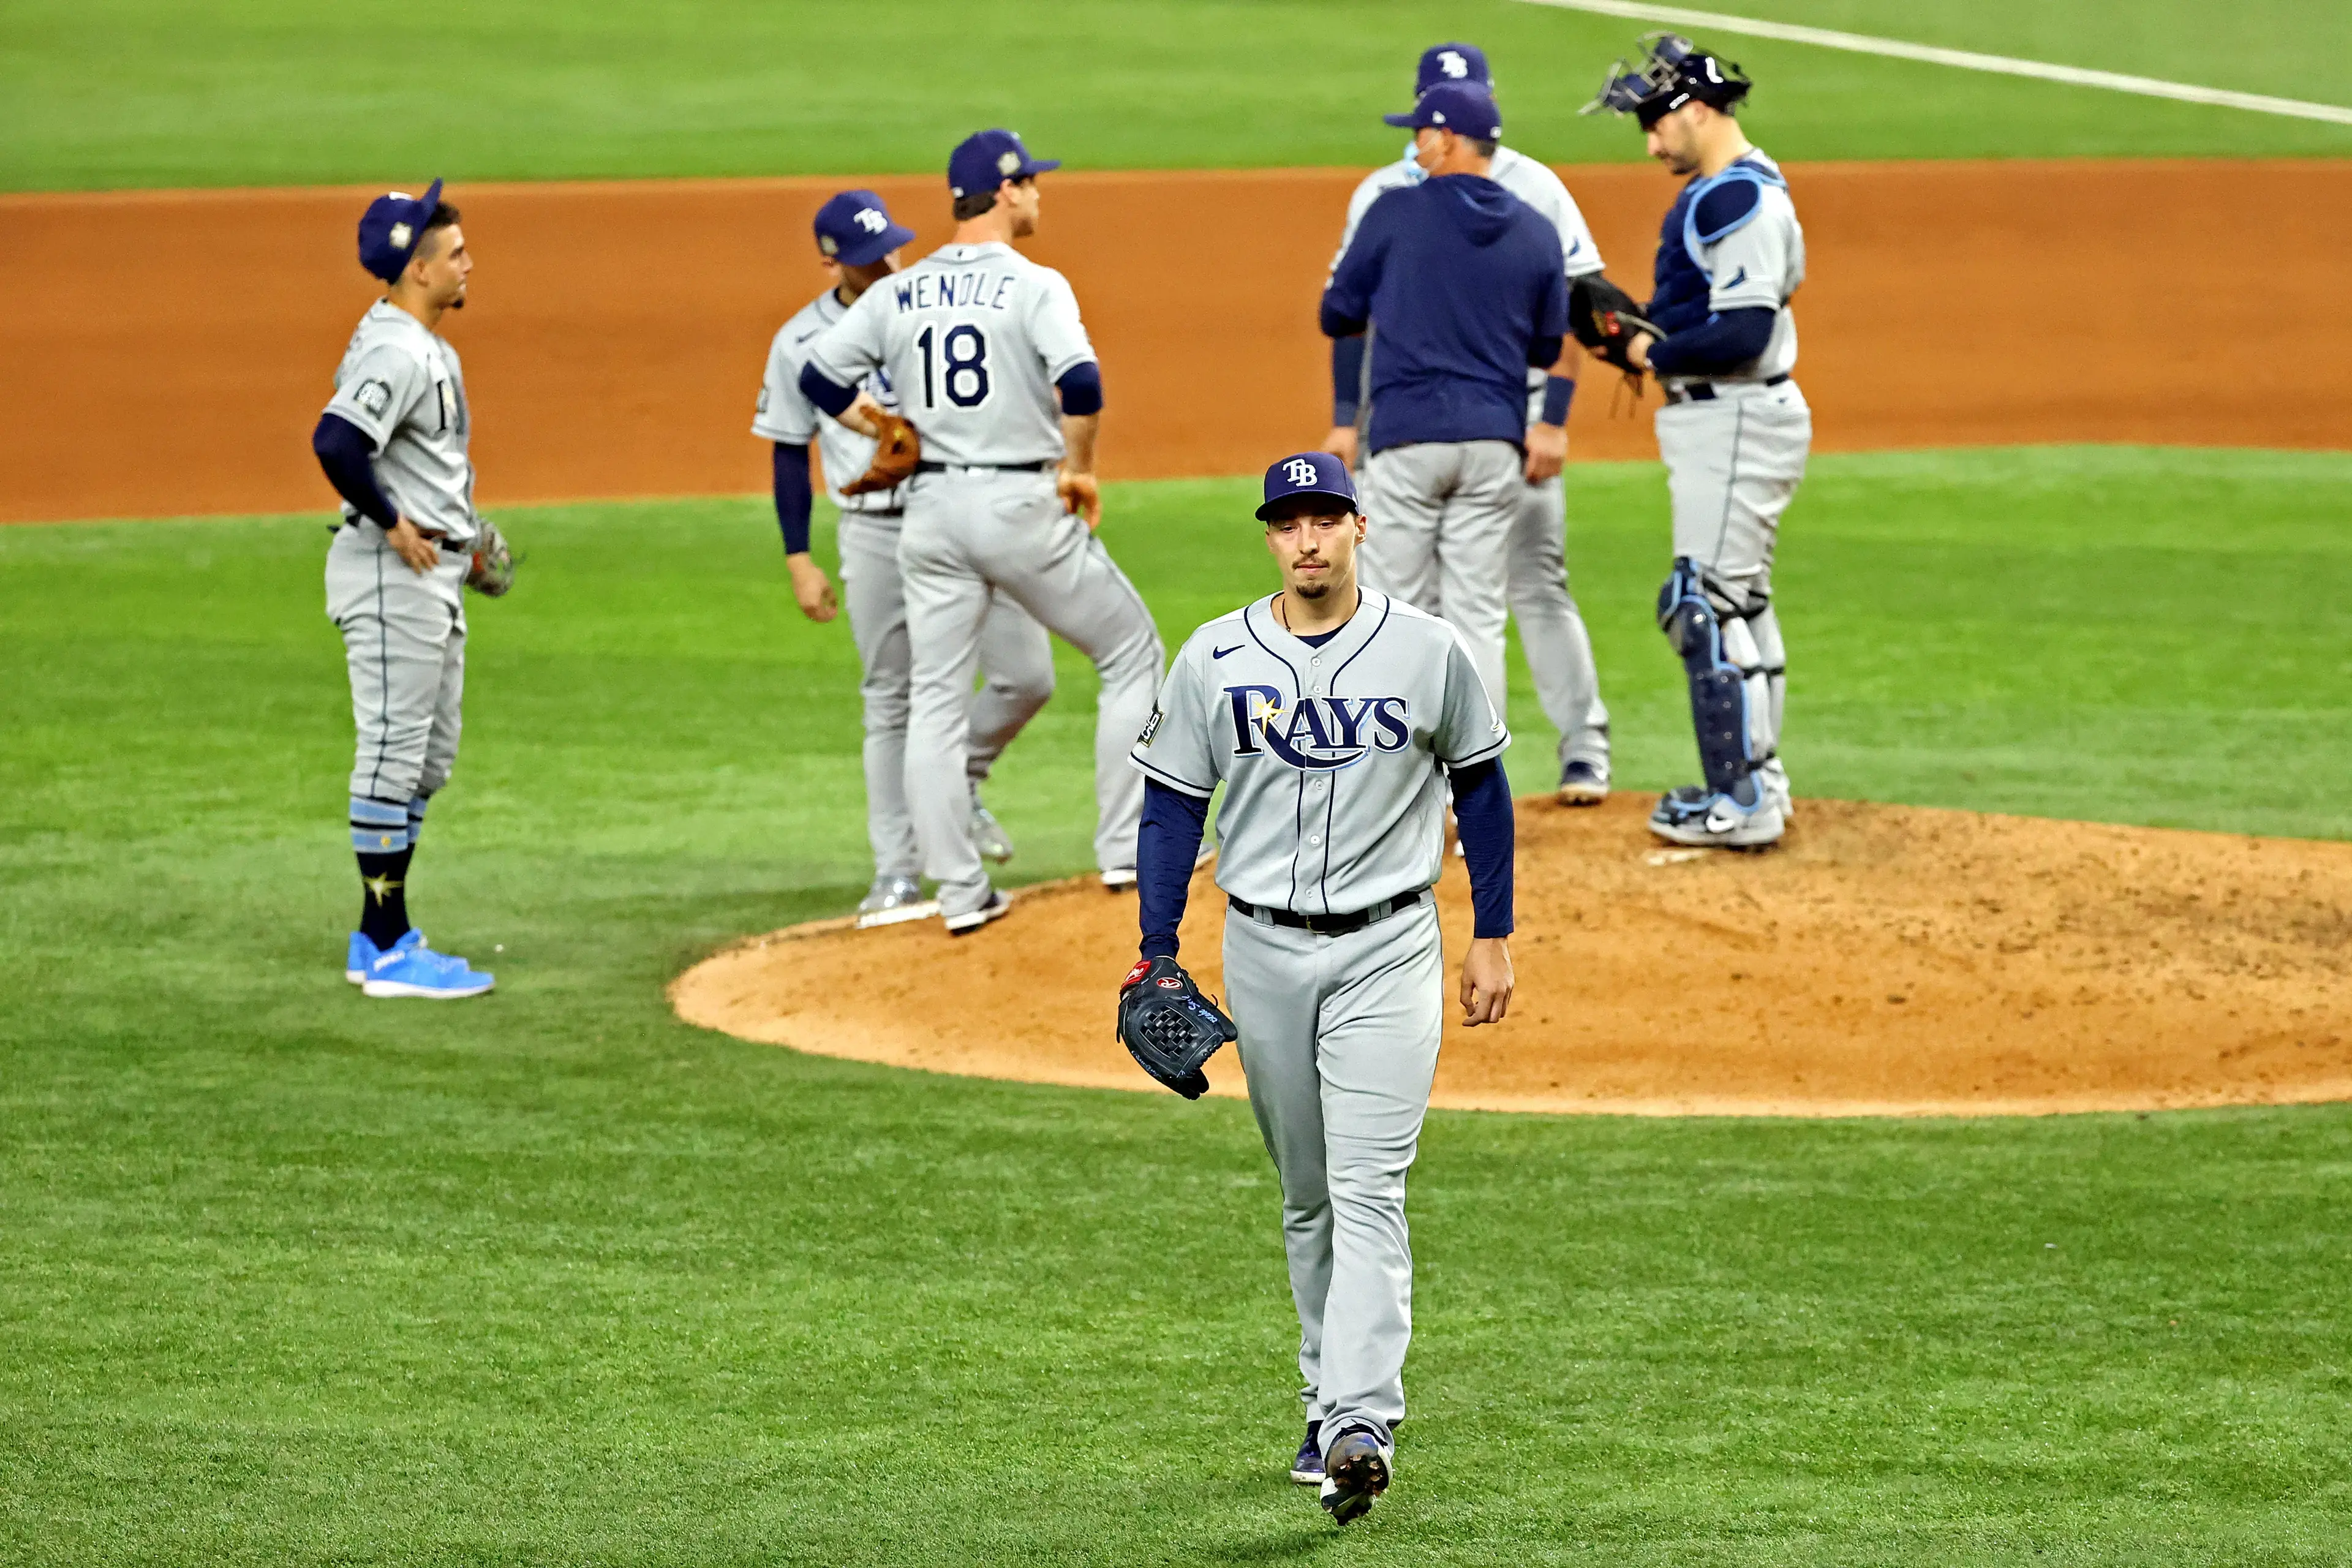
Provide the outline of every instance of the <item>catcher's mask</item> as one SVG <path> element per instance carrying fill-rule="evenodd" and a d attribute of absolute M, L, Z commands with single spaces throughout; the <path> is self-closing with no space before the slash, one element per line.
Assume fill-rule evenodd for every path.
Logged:
<path fill-rule="evenodd" d="M 1681 35 L 1662 32 L 1644 35 L 1638 41 L 1644 53 L 1639 61 L 1618 60 L 1609 70 L 1600 93 L 1580 111 L 1588 114 L 1605 111 L 1633 114 L 1646 132 L 1666 114 L 1695 100 L 1727 112 L 1748 95 L 1752 84 L 1738 66 L 1700 48 Z"/>

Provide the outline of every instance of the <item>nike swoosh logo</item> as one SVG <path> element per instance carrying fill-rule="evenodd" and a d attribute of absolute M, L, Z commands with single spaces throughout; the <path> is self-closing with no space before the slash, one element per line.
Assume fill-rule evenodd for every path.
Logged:
<path fill-rule="evenodd" d="M 1239 650 L 1246 645 L 1233 645 L 1232 647 L 1222 648 L 1213 648 L 1212 659 L 1221 659 L 1229 654 Z"/>
<path fill-rule="evenodd" d="M 1582 245 L 1581 237 L 1572 240 L 1565 255 L 1572 257 L 1580 251 Z"/>
<path fill-rule="evenodd" d="M 1732 277 L 1720 287 L 1727 288 L 1736 287 L 1746 279 L 1746 268 L 1742 265 Z"/>

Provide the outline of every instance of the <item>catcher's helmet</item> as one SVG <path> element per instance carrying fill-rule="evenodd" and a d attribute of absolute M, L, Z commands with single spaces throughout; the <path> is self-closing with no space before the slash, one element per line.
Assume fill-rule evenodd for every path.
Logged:
<path fill-rule="evenodd" d="M 1646 131 L 1670 111 L 1696 100 L 1727 111 L 1746 97 L 1752 84 L 1738 66 L 1701 48 L 1681 35 L 1662 32 L 1644 35 L 1638 41 L 1644 53 L 1638 62 L 1621 59 L 1611 68 L 1599 94 L 1580 111 L 1633 113 Z"/>

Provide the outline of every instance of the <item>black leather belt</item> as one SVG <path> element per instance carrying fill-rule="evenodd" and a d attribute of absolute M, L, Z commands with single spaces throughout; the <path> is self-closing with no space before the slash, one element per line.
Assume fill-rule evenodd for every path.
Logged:
<path fill-rule="evenodd" d="M 952 464 L 919 459 L 913 469 L 916 474 L 940 473 L 951 470 L 972 471 L 1043 472 L 1058 466 L 1054 459 L 1043 459 L 1033 462 L 1004 464 Z"/>
<path fill-rule="evenodd" d="M 1351 913 L 1314 915 L 1255 905 L 1229 894 L 1229 907 L 1236 912 L 1259 923 L 1306 931 L 1318 934 L 1338 935 L 1350 933 L 1423 902 L 1429 894 L 1426 889 L 1390 899 Z"/>
<path fill-rule="evenodd" d="M 1664 388 L 1667 401 L 1712 401 L 1719 395 L 1715 384 L 1704 381 L 1696 381 Z M 1765 387 L 1777 386 L 1789 381 L 1791 377 L 1787 373 L 1763 379 L 1759 384 Z"/>

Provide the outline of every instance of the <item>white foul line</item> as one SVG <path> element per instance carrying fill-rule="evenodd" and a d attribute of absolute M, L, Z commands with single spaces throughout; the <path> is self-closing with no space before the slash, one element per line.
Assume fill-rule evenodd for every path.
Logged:
<path fill-rule="evenodd" d="M 1953 49 L 1814 27 L 1625 0 L 1524 0 L 1530 4 L 1658 23 L 1685 28 L 1744 35 L 1958 68 L 2352 126 L 2352 108 L 2166 81 L 2160 79 Z"/>

